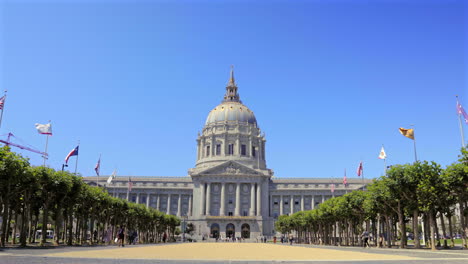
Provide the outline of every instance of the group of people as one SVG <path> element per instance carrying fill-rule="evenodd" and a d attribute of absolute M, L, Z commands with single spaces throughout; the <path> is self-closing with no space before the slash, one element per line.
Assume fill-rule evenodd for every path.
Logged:
<path fill-rule="evenodd" d="M 115 241 L 119 247 L 123 247 L 126 245 L 124 244 L 125 238 L 125 226 L 121 226 L 118 231 Z M 135 245 L 137 241 L 138 235 L 137 231 L 134 230 L 129 232 L 128 243 L 130 245 Z"/>

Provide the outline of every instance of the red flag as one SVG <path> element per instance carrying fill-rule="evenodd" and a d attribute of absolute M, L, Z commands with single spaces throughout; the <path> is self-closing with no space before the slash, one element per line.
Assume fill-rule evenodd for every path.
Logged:
<path fill-rule="evenodd" d="M 359 164 L 359 165 L 357 169 L 357 176 L 360 177 L 362 175 L 363 171 L 363 167 L 362 160 Z"/>
<path fill-rule="evenodd" d="M 79 151 L 79 146 L 78 146 L 71 151 L 69 153 L 66 157 L 65 159 L 65 163 L 67 164 L 70 157 L 73 156 L 77 156 Z"/>
<path fill-rule="evenodd" d="M 335 189 L 335 185 L 336 184 L 332 183 L 331 188 L 331 192 L 334 193 Z"/>
<path fill-rule="evenodd" d="M 346 170 L 345 168 L 344 174 L 343 183 L 345 186 L 346 187 L 348 183 L 347 181 Z"/>
<path fill-rule="evenodd" d="M 94 169 L 97 175 L 98 176 L 99 176 L 100 166 L 100 158 L 99 158 L 97 163 Z"/>
<path fill-rule="evenodd" d="M 0 98 L 0 110 L 3 110 L 5 102 L 6 96 L 5 94 L 4 96 Z"/>
<path fill-rule="evenodd" d="M 133 186 L 133 181 L 132 183 L 130 176 L 128 179 L 128 191 L 130 192 L 131 191 Z"/>

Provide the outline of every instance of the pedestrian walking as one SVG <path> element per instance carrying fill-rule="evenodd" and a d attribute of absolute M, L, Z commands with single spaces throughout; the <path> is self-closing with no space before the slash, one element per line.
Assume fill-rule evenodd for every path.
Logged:
<path fill-rule="evenodd" d="M 123 226 L 119 229 L 118 234 L 118 240 L 117 242 L 119 247 L 121 246 L 123 247 L 125 246 L 124 243 L 125 226 Z"/>
<path fill-rule="evenodd" d="M 368 238 L 369 240 L 369 233 L 366 229 L 361 235 L 361 237 L 363 240 L 363 246 L 364 248 L 369 247 Z"/>

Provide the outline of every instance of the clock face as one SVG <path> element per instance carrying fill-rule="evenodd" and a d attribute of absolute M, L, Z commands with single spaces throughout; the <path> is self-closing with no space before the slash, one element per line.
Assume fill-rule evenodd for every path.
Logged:
<path fill-rule="evenodd" d="M 248 192 L 248 186 L 247 185 L 243 185 L 243 190 L 244 192 Z"/>
<path fill-rule="evenodd" d="M 234 187 L 231 183 L 228 188 L 229 192 L 232 192 L 234 189 Z"/>
<path fill-rule="evenodd" d="M 214 187 L 213 188 L 215 192 L 218 192 L 219 190 L 219 185 L 214 185 Z"/>

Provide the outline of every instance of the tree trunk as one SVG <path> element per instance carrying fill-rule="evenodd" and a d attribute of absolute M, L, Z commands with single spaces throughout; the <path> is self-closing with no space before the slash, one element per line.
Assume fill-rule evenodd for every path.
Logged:
<path fill-rule="evenodd" d="M 60 207 L 60 205 L 57 205 L 58 208 L 57 209 L 55 223 L 55 235 L 54 233 L 55 242 L 54 242 L 56 246 L 58 246 L 60 242 L 60 231 L 62 216 L 62 210 Z"/>
<path fill-rule="evenodd" d="M 391 231 L 392 233 L 391 229 L 390 218 L 391 217 L 385 216 L 386 220 L 386 238 L 385 238 L 387 243 L 387 247 L 390 248 L 392 247 L 391 242 L 392 238 L 391 240 Z"/>
<path fill-rule="evenodd" d="M 434 232 L 435 234 L 435 225 L 434 214 L 431 209 L 431 211 L 429 211 L 429 215 L 430 229 L 431 250 L 434 251 L 436 250 L 435 243 Z"/>
<path fill-rule="evenodd" d="M 67 245 L 69 246 L 73 245 L 73 213 L 71 212 L 69 212 L 68 219 L 69 217 L 68 224 L 68 238 Z"/>
<path fill-rule="evenodd" d="M 451 214 L 450 214 L 448 214 L 447 217 L 448 218 L 449 232 L 451 242 L 450 247 L 454 247 L 455 246 L 453 234 L 452 216 Z"/>
<path fill-rule="evenodd" d="M 448 246 L 446 236 L 447 238 L 446 227 L 444 221 L 444 215 L 441 211 L 440 214 L 440 221 L 443 234 L 444 244 L 444 248 L 448 248 Z"/>
<path fill-rule="evenodd" d="M 14 223 L 12 235 L 12 245 L 16 244 L 16 234 L 18 218 L 18 214 L 16 210 L 14 210 Z"/>
<path fill-rule="evenodd" d="M 27 233 L 28 232 L 26 223 L 28 222 L 27 218 L 28 214 L 26 209 L 26 205 L 25 202 L 23 202 L 21 214 L 21 220 L 22 218 L 20 229 L 20 247 L 26 247 Z"/>
<path fill-rule="evenodd" d="M 47 234 L 47 229 L 48 211 L 48 206 L 47 201 L 44 205 L 43 211 L 42 228 L 42 235 L 40 244 L 41 246 L 45 246 L 46 242 Z"/>
<path fill-rule="evenodd" d="M 459 199 L 460 217 L 459 215 L 460 223 L 460 229 L 462 233 L 462 239 L 463 247 L 468 247 L 468 243 L 467 234 L 465 227 L 466 223 L 465 222 L 464 210 L 465 208 L 463 200 L 463 198 L 460 194 Z"/>
<path fill-rule="evenodd" d="M 414 240 L 413 238 L 414 244 L 414 248 L 418 249 L 422 247 L 421 246 L 419 236 L 419 224 L 418 220 L 419 216 L 419 210 L 417 209 L 416 208 L 413 212 L 413 230 Z"/>
<path fill-rule="evenodd" d="M 398 215 L 399 225 L 400 245 L 400 249 L 402 249 L 406 247 L 406 240 L 407 242 L 406 233 L 406 227 L 404 219 L 404 216 L 403 207 L 402 207 L 400 202 L 398 202 Z"/>

